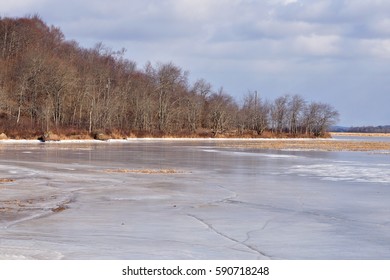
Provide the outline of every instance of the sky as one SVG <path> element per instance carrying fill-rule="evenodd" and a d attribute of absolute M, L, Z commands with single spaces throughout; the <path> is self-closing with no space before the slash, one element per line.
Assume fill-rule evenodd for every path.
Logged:
<path fill-rule="evenodd" d="M 390 1 L 386 0 L 186 0 L 8 0 L 0 0 L 0 16 L 5 17 L 18 17 L 37 14 L 48 24 L 58 27 L 62 30 L 67 40 L 75 40 L 83 47 L 90 48 L 99 42 L 114 50 L 126 49 L 126 58 L 135 62 L 141 70 L 149 60 L 154 64 L 171 62 L 189 72 L 191 81 L 203 78 L 212 84 L 215 91 L 221 87 L 239 103 L 249 91 L 256 91 L 265 100 L 272 100 L 286 94 L 303 96 L 306 100 L 331 104 L 340 114 L 339 125 L 346 126 L 390 125 Z"/>

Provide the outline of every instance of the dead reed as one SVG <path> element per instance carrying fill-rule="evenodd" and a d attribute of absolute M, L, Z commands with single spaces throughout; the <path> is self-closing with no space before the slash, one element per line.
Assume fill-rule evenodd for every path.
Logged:
<path fill-rule="evenodd" d="M 283 140 L 247 141 L 219 143 L 224 147 L 240 148 L 259 149 L 282 150 L 308 150 L 331 151 L 390 151 L 390 142 L 361 141 L 328 140 L 320 140 L 316 139 L 310 140 L 297 140 L 291 139 L 287 140 Z"/>
<path fill-rule="evenodd" d="M 0 183 L 5 183 L 14 182 L 15 180 L 14 179 L 4 178 L 0 178 Z"/>

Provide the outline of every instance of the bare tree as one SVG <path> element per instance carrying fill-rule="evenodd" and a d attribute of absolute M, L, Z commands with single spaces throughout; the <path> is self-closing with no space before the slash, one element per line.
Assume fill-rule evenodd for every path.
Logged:
<path fill-rule="evenodd" d="M 269 115 L 270 107 L 267 102 L 263 102 L 263 101 L 256 91 L 252 93 L 250 92 L 245 96 L 243 105 L 242 112 L 244 123 L 244 128 L 255 131 L 259 135 L 263 134 L 264 131 L 268 128 L 269 120 Z"/>
<path fill-rule="evenodd" d="M 208 97 L 211 92 L 211 84 L 202 79 L 196 81 L 188 93 L 186 97 L 182 103 L 185 122 L 185 126 L 192 133 L 196 131 L 198 127 L 201 127 L 204 122 L 205 111 L 206 101 Z"/>
<path fill-rule="evenodd" d="M 138 70 L 133 62 L 124 58 L 124 50 L 114 51 L 100 43 L 89 49 L 81 48 L 75 41 L 66 41 L 60 29 L 55 27 L 46 25 L 38 15 L 25 18 L 0 18 L 0 126 L 21 131 L 27 128 L 36 131 L 54 129 L 76 129 L 84 132 L 121 130 L 172 133 L 181 132 L 194 133 L 203 129 L 216 135 L 237 129 L 241 132 L 249 130 L 261 135 L 268 129 L 276 133 L 290 133 L 295 135 L 301 132 L 317 136 L 323 135 L 330 125 L 337 121 L 338 113 L 329 105 L 321 103 L 311 103 L 307 106 L 304 99 L 297 95 L 280 97 L 271 102 L 266 101 L 255 92 L 248 93 L 240 109 L 233 98 L 221 89 L 213 93 L 211 84 L 201 78 L 190 85 L 187 72 L 172 63 L 147 64 L 144 69 Z"/>
<path fill-rule="evenodd" d="M 303 110 L 305 106 L 305 100 L 299 95 L 295 95 L 290 98 L 288 106 L 289 110 L 289 132 L 294 135 L 298 134 L 299 132 L 299 128 L 301 125 L 300 123 L 302 118 Z"/>
<path fill-rule="evenodd" d="M 158 130 L 165 132 L 169 130 L 169 126 L 172 119 L 171 119 L 174 107 L 178 103 L 180 98 L 182 97 L 182 93 L 186 91 L 188 80 L 188 73 L 182 71 L 182 69 L 170 63 L 166 64 L 159 64 L 156 69 L 154 73 L 156 84 L 156 89 L 158 104 L 158 110 L 157 114 L 158 124 Z"/>
<path fill-rule="evenodd" d="M 283 96 L 278 98 L 274 100 L 274 102 L 271 108 L 271 112 L 272 128 L 276 133 L 283 133 L 283 132 L 286 127 L 287 107 L 289 99 L 289 95 L 285 95 Z"/>
<path fill-rule="evenodd" d="M 234 121 L 233 117 L 237 111 L 237 106 L 233 100 L 231 96 L 224 93 L 223 88 L 219 88 L 221 89 L 216 93 L 212 94 L 208 100 L 209 104 L 208 110 L 210 123 L 213 134 L 216 135 L 225 132 L 233 127 L 234 127 Z"/>
<path fill-rule="evenodd" d="M 327 131 L 331 125 L 335 124 L 338 120 L 339 114 L 331 105 L 323 103 L 317 102 L 311 102 L 307 107 L 305 111 L 304 119 L 305 121 L 306 133 L 312 135 L 316 137 L 323 136 Z"/>

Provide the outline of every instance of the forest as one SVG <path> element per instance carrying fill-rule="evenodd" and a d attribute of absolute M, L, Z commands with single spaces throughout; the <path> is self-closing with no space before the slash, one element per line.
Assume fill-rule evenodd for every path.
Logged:
<path fill-rule="evenodd" d="M 79 139 L 104 135 L 115 138 L 122 137 L 166 137 L 170 136 L 189 137 L 325 137 L 328 129 L 337 122 L 339 114 L 331 105 L 320 102 L 306 101 L 301 95 L 286 95 L 270 100 L 254 91 L 247 93 L 239 103 L 221 87 L 216 89 L 203 78 L 190 83 L 189 73 L 173 63 L 147 63 L 143 68 L 138 68 L 135 62 L 125 58 L 125 50 L 113 51 L 98 42 L 94 48 L 82 48 L 77 42 L 67 40 L 59 28 L 47 25 L 38 15 L 21 18 L 0 18 L 0 132 L 11 138 L 33 138 L 52 135 Z"/>

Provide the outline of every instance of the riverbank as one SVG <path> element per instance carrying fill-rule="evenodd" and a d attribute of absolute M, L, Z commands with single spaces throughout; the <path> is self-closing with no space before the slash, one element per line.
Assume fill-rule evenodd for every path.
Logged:
<path fill-rule="evenodd" d="M 331 139 L 293 138 L 253 138 L 249 139 L 241 138 L 128 138 L 124 139 L 109 139 L 104 141 L 98 140 L 64 140 L 41 142 L 38 140 L 0 140 L 0 145 L 15 144 L 48 144 L 52 145 L 71 144 L 94 144 L 117 143 L 126 143 L 148 141 L 167 141 L 210 142 L 215 142 L 218 146 L 223 147 L 250 149 L 286 150 L 306 150 L 329 151 L 381 151 L 384 153 L 390 153 L 390 141 L 344 140 Z"/>

